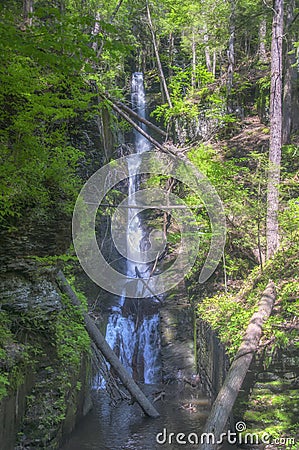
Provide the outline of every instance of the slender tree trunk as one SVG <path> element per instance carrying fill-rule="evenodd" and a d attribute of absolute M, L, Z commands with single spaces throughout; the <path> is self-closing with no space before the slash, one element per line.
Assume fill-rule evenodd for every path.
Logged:
<path fill-rule="evenodd" d="M 207 70 L 210 72 L 212 72 L 212 67 L 210 54 L 209 43 L 209 37 L 206 30 L 205 31 L 204 37 L 205 49 L 205 57 Z"/>
<path fill-rule="evenodd" d="M 123 0 L 119 0 L 118 4 L 116 5 L 115 9 L 112 14 L 109 20 L 109 23 L 112 24 L 121 6 L 123 2 Z"/>
<path fill-rule="evenodd" d="M 196 49 L 195 32 L 193 28 L 192 33 L 192 64 L 191 81 L 191 85 L 194 90 L 196 86 Z"/>
<path fill-rule="evenodd" d="M 104 31 L 102 39 L 100 46 L 99 46 L 97 42 L 93 42 L 92 44 L 92 48 L 97 54 L 98 58 L 101 54 L 103 49 L 104 41 L 105 38 L 107 33 Z M 100 32 L 101 31 L 100 22 L 100 14 L 98 11 L 96 14 L 94 28 L 93 26 L 92 34 L 93 36 L 97 36 Z M 112 24 L 123 2 L 123 0 L 119 0 L 119 1 L 110 17 L 109 22 L 111 24 Z"/>
<path fill-rule="evenodd" d="M 32 24 L 33 5 L 33 0 L 23 0 L 23 15 L 24 25 L 27 26 L 31 26 Z"/>
<path fill-rule="evenodd" d="M 163 87 L 168 104 L 170 108 L 172 108 L 172 104 L 169 93 L 167 85 L 162 66 L 159 54 L 157 42 L 153 25 L 152 21 L 149 7 L 148 2 L 146 4 L 148 20 L 149 25 L 152 36 L 153 43 L 157 64 L 160 77 L 161 83 Z"/>
<path fill-rule="evenodd" d="M 122 117 L 129 123 L 152 144 L 163 152 L 167 153 L 166 149 L 158 142 L 147 133 L 138 125 L 120 108 L 115 104 L 113 102 L 109 101 L 109 103 L 113 110 L 119 114 Z M 107 100 L 107 98 L 99 93 L 100 98 Z"/>
<path fill-rule="evenodd" d="M 280 172 L 281 156 L 282 134 L 282 50 L 283 28 L 283 0 L 274 0 L 273 7 L 274 11 L 272 31 L 271 56 L 271 79 L 270 102 L 270 138 L 269 161 L 268 186 L 267 197 L 267 215 L 266 224 L 267 246 L 267 259 L 273 256 L 278 247 L 279 243 L 278 213 L 279 203 L 279 192 Z"/>
<path fill-rule="evenodd" d="M 123 110 L 130 116 L 145 124 L 146 126 L 150 128 L 157 133 L 161 135 L 165 138 L 167 137 L 167 133 L 158 127 L 148 120 L 142 117 L 130 108 L 121 102 L 114 102 L 110 99 L 111 102 L 115 104 Z"/>
<path fill-rule="evenodd" d="M 292 60 L 291 55 L 287 54 L 289 50 L 290 52 L 289 43 L 287 43 L 287 48 L 285 53 L 284 64 L 285 71 L 284 74 L 283 99 L 283 118 L 282 139 L 282 143 L 286 144 L 290 143 L 290 139 L 292 126 Z"/>
<path fill-rule="evenodd" d="M 93 26 L 92 34 L 93 36 L 97 36 L 99 34 L 100 30 L 100 15 L 98 11 L 96 14 L 94 28 Z M 96 53 L 98 49 L 98 44 L 95 40 L 92 44 L 92 48 Z"/>
<path fill-rule="evenodd" d="M 258 49 L 259 57 L 259 61 L 262 63 L 267 63 L 268 59 L 267 60 L 266 41 L 267 24 L 266 19 L 262 19 L 260 23 L 259 30 L 259 51 Z"/>
<path fill-rule="evenodd" d="M 104 151 L 107 163 L 109 162 L 113 148 L 113 136 L 111 124 L 110 115 L 107 107 L 103 106 L 101 109 L 98 119 L 101 125 L 101 129 L 98 131 L 100 131 L 102 135 Z"/>
<path fill-rule="evenodd" d="M 216 75 L 216 50 L 214 50 L 213 53 L 213 62 L 212 71 L 214 78 Z"/>
<path fill-rule="evenodd" d="M 233 80 L 234 75 L 235 57 L 235 0 L 231 0 L 231 6 L 230 25 L 229 29 L 230 37 L 229 35 L 228 56 L 228 60 L 227 83 L 227 102 L 228 112 L 232 112 L 233 108 L 232 101 L 232 97 L 231 92 L 232 94 Z"/>
<path fill-rule="evenodd" d="M 284 71 L 283 102 L 283 133 L 282 140 L 283 144 L 289 144 L 292 131 L 297 131 L 299 128 L 299 104 L 298 99 L 299 95 L 298 88 L 299 90 L 298 81 L 298 67 L 296 67 L 296 54 L 292 51 L 294 48 L 294 42 L 296 38 L 291 28 L 295 14 L 295 0 L 290 0 L 286 5 L 286 27 L 289 32 L 287 33 L 286 38 L 284 61 Z"/>
<path fill-rule="evenodd" d="M 169 35 L 169 67 L 169 74 L 171 78 L 173 74 L 173 70 L 174 56 L 174 36 L 172 32 L 170 32 Z"/>

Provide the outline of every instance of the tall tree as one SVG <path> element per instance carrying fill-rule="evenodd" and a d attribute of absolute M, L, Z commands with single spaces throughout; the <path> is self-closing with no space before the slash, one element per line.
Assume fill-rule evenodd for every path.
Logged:
<path fill-rule="evenodd" d="M 231 96 L 233 84 L 234 69 L 235 63 L 235 30 L 236 26 L 235 22 L 236 16 L 236 9 L 235 0 L 231 0 L 230 3 L 231 12 L 230 17 L 229 31 L 228 56 L 228 60 L 227 83 L 227 99 L 228 111 L 232 113 L 232 100 Z"/>
<path fill-rule="evenodd" d="M 146 4 L 148 20 L 149 25 L 152 36 L 153 43 L 157 64 L 160 78 L 165 94 L 169 107 L 172 108 L 172 102 L 169 93 L 167 85 L 162 66 L 159 53 L 155 32 L 152 21 L 151 16 L 149 5 L 147 0 Z"/>
<path fill-rule="evenodd" d="M 298 63 L 294 48 L 294 42 L 298 36 L 295 33 L 295 26 L 293 26 L 295 18 L 295 0 L 290 0 L 286 3 L 285 12 L 285 24 L 286 28 L 285 37 L 284 73 L 283 100 L 283 135 L 282 139 L 284 144 L 290 143 L 291 132 L 299 130 L 299 102 L 298 98 L 299 94 L 298 75 Z"/>
<path fill-rule="evenodd" d="M 23 0 L 23 14 L 24 24 L 27 25 L 31 26 L 32 24 L 33 5 L 33 0 Z"/>
<path fill-rule="evenodd" d="M 278 247 L 279 243 L 278 211 L 279 207 L 279 193 L 280 173 L 281 157 L 282 135 L 282 58 L 283 54 L 282 50 L 283 30 L 283 0 L 274 0 L 273 7 L 274 14 L 272 28 L 271 59 L 271 77 L 270 100 L 270 138 L 269 161 L 267 200 L 267 213 L 266 226 L 267 248 L 267 258 L 269 258 L 274 254 Z"/>
<path fill-rule="evenodd" d="M 267 57 L 266 42 L 267 22 L 265 18 L 263 18 L 260 23 L 259 28 L 259 49 L 258 51 L 259 55 L 259 59 L 261 63 L 267 63 L 268 58 Z"/>

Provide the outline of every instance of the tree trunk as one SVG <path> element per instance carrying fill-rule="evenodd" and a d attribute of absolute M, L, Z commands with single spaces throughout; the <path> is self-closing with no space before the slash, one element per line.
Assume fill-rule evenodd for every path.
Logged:
<path fill-rule="evenodd" d="M 213 62 L 212 71 L 214 78 L 216 75 L 216 50 L 214 50 L 213 53 Z"/>
<path fill-rule="evenodd" d="M 211 61 L 209 45 L 208 46 L 209 38 L 209 37 L 207 33 L 205 32 L 204 36 L 205 50 L 205 57 L 207 70 L 212 73 L 213 69 L 212 70 L 212 65 Z"/>
<path fill-rule="evenodd" d="M 121 102 L 114 103 L 132 117 L 136 119 L 140 122 L 144 123 L 147 127 L 151 128 L 152 130 L 166 138 L 167 137 L 167 133 L 146 119 L 140 116 L 134 111 L 130 108 Z"/>
<path fill-rule="evenodd" d="M 172 108 L 172 104 L 169 93 L 167 85 L 159 55 L 158 47 L 151 17 L 149 6 L 147 0 L 146 4 L 148 20 L 149 25 L 152 36 L 153 44 L 157 63 L 160 79 L 169 107 Z"/>
<path fill-rule="evenodd" d="M 33 5 L 33 0 L 23 0 L 23 15 L 24 25 L 27 26 L 31 26 L 32 24 Z"/>
<path fill-rule="evenodd" d="M 291 0 L 287 3 L 286 10 L 286 28 L 288 32 L 286 35 L 285 53 L 284 60 L 285 65 L 284 70 L 283 103 L 283 124 L 282 128 L 283 132 L 282 141 L 283 144 L 290 144 L 291 132 L 299 130 L 299 125 L 298 80 L 298 67 L 296 67 L 296 54 L 291 50 L 294 50 L 294 42 L 296 38 L 291 28 L 295 14 L 295 0 Z"/>
<path fill-rule="evenodd" d="M 100 14 L 97 12 L 96 14 L 94 26 L 92 31 L 92 35 L 95 36 L 97 36 L 99 34 L 100 30 Z M 96 53 L 98 49 L 98 44 L 95 40 L 92 44 L 92 48 Z"/>
<path fill-rule="evenodd" d="M 231 8 L 230 22 L 229 33 L 229 37 L 228 54 L 227 52 L 228 58 L 227 83 L 227 106 L 229 114 L 233 111 L 232 96 L 233 78 L 234 74 L 235 58 L 235 0 L 230 0 Z"/>
<path fill-rule="evenodd" d="M 262 19 L 260 23 L 259 30 L 259 51 L 258 49 L 259 57 L 259 61 L 264 64 L 265 63 L 267 63 L 268 59 L 267 60 L 266 42 L 266 38 L 267 24 L 266 19 Z"/>
<path fill-rule="evenodd" d="M 123 2 L 123 0 L 119 0 L 118 4 L 116 5 L 115 9 L 112 14 L 109 20 L 109 23 L 112 24 L 121 6 Z"/>
<path fill-rule="evenodd" d="M 152 144 L 163 152 L 167 153 L 162 145 L 153 138 L 147 133 L 139 126 L 124 112 L 117 105 L 110 101 L 103 95 L 99 94 L 100 97 L 108 101 L 113 110 L 119 114 L 122 117 L 129 123 Z"/>
<path fill-rule="evenodd" d="M 192 64 L 191 81 L 191 85 L 193 89 L 194 90 L 196 86 L 196 50 L 195 33 L 193 28 L 192 33 Z"/>
<path fill-rule="evenodd" d="M 253 356 L 257 349 L 262 333 L 262 329 L 264 322 L 268 319 L 271 314 L 276 295 L 274 283 L 270 281 L 259 303 L 259 307 L 257 312 L 253 314 L 246 331 L 241 345 L 228 372 L 227 376 L 219 393 L 214 403 L 206 423 L 201 438 L 206 441 L 201 443 L 200 450 L 215 450 L 220 442 L 222 434 L 230 415 L 234 404 L 243 382 L 251 363 Z"/>
<path fill-rule="evenodd" d="M 102 134 L 104 151 L 106 160 L 107 164 L 108 163 L 112 155 L 113 149 L 113 140 L 114 142 L 113 136 L 110 117 L 109 111 L 107 107 L 103 106 L 101 109 L 101 112 L 98 119 L 99 120 L 101 124 L 101 129 L 100 131 Z"/>
<path fill-rule="evenodd" d="M 169 35 L 169 76 L 172 77 L 173 75 L 173 71 L 174 55 L 174 36 L 172 32 L 170 32 Z"/>
<path fill-rule="evenodd" d="M 272 32 L 271 55 L 271 77 L 270 100 L 270 137 L 269 162 L 267 200 L 267 214 L 266 225 L 267 247 L 267 260 L 276 252 L 279 245 L 278 210 L 279 206 L 279 193 L 280 171 L 281 156 L 282 134 L 282 49 L 283 27 L 283 0 L 274 0 L 274 12 Z"/>
<path fill-rule="evenodd" d="M 159 417 L 159 414 L 126 370 L 110 347 L 94 322 L 87 313 L 83 313 L 84 320 L 86 329 L 92 340 L 99 349 L 118 375 L 120 379 L 132 396 L 139 404 L 145 413 L 149 416 L 153 418 Z M 62 272 L 60 271 L 57 276 L 61 290 L 68 296 L 73 304 L 78 307 L 82 307 L 81 303 L 68 283 Z"/>

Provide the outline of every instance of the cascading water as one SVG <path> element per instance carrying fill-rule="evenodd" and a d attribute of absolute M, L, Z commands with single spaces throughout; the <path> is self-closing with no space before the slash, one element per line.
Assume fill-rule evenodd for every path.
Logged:
<path fill-rule="evenodd" d="M 131 299 L 126 299 L 125 289 L 117 304 L 113 307 L 107 323 L 106 334 L 106 340 L 110 346 L 116 353 L 122 363 L 133 377 L 147 384 L 153 384 L 161 381 L 161 371 L 159 359 L 159 348 L 160 344 L 159 329 L 159 313 L 147 313 L 144 303 L 140 309 L 137 302 L 137 314 L 131 314 L 130 302 L 135 302 Z M 146 264 L 135 262 L 131 249 L 137 249 L 142 250 L 147 237 L 138 214 L 133 194 L 138 190 L 139 180 L 136 175 L 140 162 L 139 154 L 151 149 L 150 145 L 146 138 L 139 133 L 135 131 L 134 136 L 135 157 L 128 162 L 128 172 L 130 176 L 128 184 L 128 195 L 133 199 L 129 201 L 133 208 L 128 208 L 127 227 L 126 233 L 127 239 L 127 259 L 125 265 L 126 275 L 135 279 L 139 274 L 143 274 L 148 268 Z M 140 116 L 145 117 L 146 107 L 145 93 L 142 73 L 137 72 L 132 75 L 131 101 L 133 110 Z M 149 298 L 146 302 L 154 303 Z M 139 289 L 143 288 L 142 281 Z M 99 384 L 103 386 L 103 381 Z M 138 297 L 138 291 L 135 296 Z"/>
<path fill-rule="evenodd" d="M 138 404 L 130 404 L 121 401 L 117 409 L 111 405 L 111 399 L 104 389 L 97 389 L 93 392 L 94 408 L 80 424 L 62 450 L 92 450 L 105 449 L 144 450 L 160 448 L 155 437 L 166 430 L 174 435 L 179 433 L 194 436 L 201 431 L 203 422 L 206 418 L 209 401 L 201 397 L 192 386 L 185 383 L 179 378 L 176 383 L 161 384 L 160 343 L 158 306 L 154 299 L 138 299 L 126 298 L 125 288 L 118 300 L 112 297 L 107 301 L 108 315 L 106 331 L 106 339 L 130 374 L 137 380 L 148 385 L 141 388 L 150 398 L 156 397 L 157 391 L 166 396 L 164 400 L 155 404 L 161 415 L 159 419 L 149 420 L 143 415 Z M 136 214 L 137 209 L 132 196 L 129 204 L 136 208 L 128 209 L 127 225 L 126 229 L 128 256 L 124 270 L 129 277 L 136 278 L 136 266 L 141 275 L 147 271 L 147 265 L 130 261 L 130 246 L 139 248 L 147 243 L 147 234 L 141 220 Z M 135 156 L 128 170 L 130 176 L 127 194 L 132 195 L 139 189 L 139 181 L 135 174 L 139 164 L 140 153 L 150 149 L 149 143 L 139 133 L 135 133 Z M 132 79 L 132 106 L 139 115 L 145 115 L 145 99 L 142 73 L 134 73 Z M 105 382 L 100 376 L 95 382 L 95 388 L 105 388 Z M 173 438 L 171 445 L 164 445 L 168 449 L 181 448 L 181 444 L 176 444 Z M 192 443 L 184 448 L 195 448 Z M 175 348 L 171 346 L 170 353 L 174 352 Z M 191 413 L 190 406 L 195 409 Z M 139 288 L 142 289 L 142 281 Z"/>

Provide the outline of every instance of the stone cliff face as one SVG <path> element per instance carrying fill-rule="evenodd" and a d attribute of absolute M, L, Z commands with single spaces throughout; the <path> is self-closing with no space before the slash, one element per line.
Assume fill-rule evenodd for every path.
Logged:
<path fill-rule="evenodd" d="M 183 282 L 172 291 L 166 294 L 160 309 L 161 348 L 162 366 L 162 377 L 165 382 L 177 380 L 184 376 L 189 378 L 196 373 L 194 353 L 193 342 L 193 313 Z"/>
<path fill-rule="evenodd" d="M 27 271 L 2 271 L 0 275 L 0 288 L 2 293 L 0 313 L 4 324 L 1 338 L 2 348 L 0 364 L 2 375 L 2 398 L 0 402 L 0 442 L 6 450 L 15 449 L 16 439 L 19 432 L 19 444 L 25 446 L 19 448 L 38 448 L 57 449 L 64 435 L 72 430 L 76 422 L 90 409 L 89 382 L 90 366 L 88 352 L 88 338 L 78 316 L 64 300 L 49 273 L 43 271 L 39 266 L 24 261 L 21 265 Z M 84 346 L 75 339 L 78 332 L 85 341 Z M 76 359 L 71 360 L 76 354 Z"/>
<path fill-rule="evenodd" d="M 201 375 L 203 385 L 207 393 L 213 401 L 215 399 L 223 383 L 229 367 L 229 361 L 223 344 L 218 339 L 216 334 L 207 323 L 199 319 L 197 322 L 197 351 L 198 371 Z"/>

